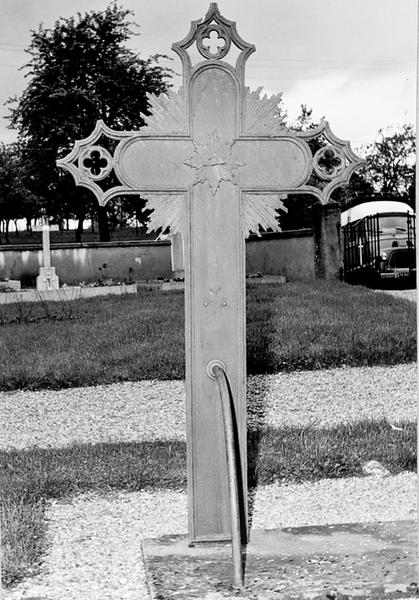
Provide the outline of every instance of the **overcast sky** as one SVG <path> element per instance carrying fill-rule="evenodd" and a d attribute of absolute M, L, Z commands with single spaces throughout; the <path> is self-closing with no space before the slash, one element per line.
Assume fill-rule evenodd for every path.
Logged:
<path fill-rule="evenodd" d="M 337 137 L 351 140 L 353 147 L 370 143 L 375 139 L 378 129 L 407 122 L 416 123 L 416 62 L 417 0 L 221 0 L 217 5 L 226 18 L 236 21 L 239 35 L 257 47 L 247 64 L 246 81 L 251 90 L 263 85 L 267 93 L 283 92 L 283 105 L 292 121 L 297 117 L 302 103 L 311 107 L 315 118 L 327 117 Z M 103 0 L 0 0 L 0 117 L 8 113 L 3 104 L 8 97 L 21 94 L 25 86 L 24 74 L 18 68 L 27 61 L 24 51 L 30 43 L 30 30 L 37 29 L 40 22 L 51 28 L 57 19 L 92 10 L 103 10 L 109 3 Z M 145 58 L 154 53 L 168 54 L 175 58 L 171 66 L 180 72 L 180 66 L 176 56 L 171 50 L 171 44 L 182 39 L 189 32 L 190 21 L 204 17 L 209 5 L 209 0 L 123 0 L 118 4 L 134 12 L 134 19 L 140 26 L 140 35 L 129 44 Z M 0 141 L 7 143 L 16 140 L 16 133 L 7 129 L 7 120 L 0 118 Z M 174 82 L 176 86 L 181 82 L 178 77 Z"/>

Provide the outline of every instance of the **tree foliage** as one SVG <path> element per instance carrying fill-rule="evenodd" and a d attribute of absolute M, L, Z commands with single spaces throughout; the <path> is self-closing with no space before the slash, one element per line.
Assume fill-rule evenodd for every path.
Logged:
<path fill-rule="evenodd" d="M 10 221 L 22 218 L 27 218 L 33 215 L 35 202 L 36 199 L 25 184 L 25 173 L 22 164 L 19 146 L 15 144 L 8 145 L 0 144 L 0 218 L 5 225 L 5 241 L 9 244 L 9 239 L 8 234 Z"/>
<path fill-rule="evenodd" d="M 301 131 L 307 131 L 315 129 L 319 124 L 314 122 L 312 116 L 313 109 L 308 107 L 305 103 L 300 105 L 301 111 L 294 123 L 290 124 L 289 127 L 292 131 L 300 132 Z"/>
<path fill-rule="evenodd" d="M 378 139 L 366 148 L 367 165 L 366 170 L 367 178 L 376 192 L 386 196 L 404 196 L 408 194 L 414 180 L 416 143 L 415 132 L 412 124 L 405 124 L 396 128 L 379 129 Z"/>
<path fill-rule="evenodd" d="M 37 31 L 33 31 L 30 45 L 27 51 L 31 58 L 27 64 L 29 82 L 21 97 L 11 100 L 11 127 L 18 129 L 20 142 L 24 148 L 25 158 L 32 176 L 33 189 L 42 200 L 49 214 L 63 218 L 70 212 L 80 217 L 88 211 L 92 196 L 78 189 L 74 193 L 74 183 L 70 176 L 59 171 L 55 164 L 56 159 L 65 155 L 72 148 L 74 141 L 88 136 L 92 131 L 98 118 L 104 120 L 107 125 L 116 129 L 137 129 L 144 124 L 144 115 L 150 114 L 146 93 L 159 94 L 167 89 L 170 72 L 158 64 L 159 55 L 143 60 L 125 45 L 133 34 L 132 27 L 134 23 L 129 21 L 130 11 L 121 9 L 115 2 L 101 12 L 93 11 L 57 21 L 51 30 L 41 25 Z"/>
<path fill-rule="evenodd" d="M 362 151 L 366 161 L 365 166 L 351 177 L 350 183 L 346 186 L 337 190 L 334 194 L 334 198 L 340 203 L 343 209 L 367 201 L 380 199 L 384 200 L 401 199 L 415 207 L 415 134 L 412 124 L 405 124 L 396 128 L 379 129 L 378 138 L 374 143 L 364 147 Z"/>
<path fill-rule="evenodd" d="M 318 201 L 313 195 L 304 193 L 305 194 L 289 194 L 283 203 L 287 209 L 287 213 L 281 215 L 281 226 L 283 230 L 290 230 L 307 228 L 311 228 L 313 223 L 313 205 Z M 318 127 L 319 123 L 313 121 L 312 114 L 312 109 L 305 104 L 301 104 L 301 110 L 296 120 L 288 126 L 291 130 L 296 132 L 309 131 Z M 321 147 L 321 143 L 318 139 L 308 140 L 308 144 L 313 155 Z M 316 185 L 317 176 L 313 173 L 308 182 L 309 185 Z"/>
<path fill-rule="evenodd" d="M 401 198 L 409 202 L 414 206 L 415 202 L 415 133 L 412 124 L 406 124 L 397 128 L 380 129 L 377 141 L 363 149 L 366 160 L 365 166 L 352 175 L 350 181 L 347 185 L 337 188 L 332 195 L 332 199 L 344 210 L 349 207 L 363 202 L 380 198 L 384 199 Z M 281 222 L 284 229 L 295 229 L 307 227 L 311 227 L 312 221 L 311 211 L 314 200 L 310 195 L 294 195 L 290 194 L 284 203 L 288 210 L 288 214 L 282 216 Z M 312 115 L 312 110 L 305 105 L 301 105 L 301 111 L 296 121 L 289 128 L 295 131 L 307 131 L 316 128 L 318 124 L 313 122 Z M 320 148 L 319 140 L 309 140 L 309 145 L 313 154 Z M 308 183 L 316 185 L 315 176 L 312 175 Z"/>

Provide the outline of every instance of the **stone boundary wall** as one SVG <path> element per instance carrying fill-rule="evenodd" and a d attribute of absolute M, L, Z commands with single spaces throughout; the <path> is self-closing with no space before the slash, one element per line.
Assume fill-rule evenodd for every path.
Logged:
<path fill-rule="evenodd" d="M 284 275 L 288 281 L 312 281 L 317 278 L 331 278 L 339 276 L 339 267 L 341 260 L 340 232 L 335 223 L 335 219 L 328 209 L 326 221 L 322 220 L 318 230 L 308 229 L 278 233 L 265 233 L 262 237 L 252 236 L 246 241 L 246 274 Z M 148 241 L 144 241 L 68 244 L 51 244 L 51 263 L 56 269 L 61 284 L 76 285 L 82 281 L 93 282 L 103 276 L 119 281 L 134 280 L 142 280 L 172 277 L 171 264 L 170 241 Z M 22 246 L 12 245 L 0 247 L 0 277 L 20 280 L 24 287 L 34 287 L 36 277 L 42 264 L 42 246 L 38 244 Z"/>
<path fill-rule="evenodd" d="M 171 272 L 170 241 L 147 241 L 140 241 L 95 243 L 97 242 L 81 243 L 51 244 L 51 264 L 55 267 L 61 286 L 64 282 L 68 285 L 76 285 L 81 282 L 93 282 L 103 277 L 115 279 L 116 281 L 164 278 L 170 278 Z M 21 246 L 11 245 L 0 248 L 0 277 L 22 280 L 24 286 L 34 286 L 36 276 L 42 263 L 42 244 Z"/>
<path fill-rule="evenodd" d="M 313 232 L 309 229 L 294 231 L 286 231 L 279 233 L 264 233 L 263 237 L 251 236 L 246 242 L 246 274 L 254 274 L 259 272 L 265 275 L 284 275 L 288 281 L 313 281 L 315 277 L 314 242 Z"/>

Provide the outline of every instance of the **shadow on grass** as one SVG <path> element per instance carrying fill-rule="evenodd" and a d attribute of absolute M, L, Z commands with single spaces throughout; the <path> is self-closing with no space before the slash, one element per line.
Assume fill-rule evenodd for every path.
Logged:
<path fill-rule="evenodd" d="M 276 335 L 274 323 L 276 297 L 282 290 L 282 286 L 269 286 L 269 290 L 264 285 L 248 284 L 248 295 L 252 302 L 248 304 L 247 327 L 247 364 L 251 366 L 251 373 L 271 373 L 275 367 L 275 355 L 271 350 L 274 337 Z M 248 531 L 251 527 L 254 507 L 256 489 L 258 482 L 258 471 L 257 466 L 260 459 L 261 442 L 263 433 L 262 429 L 249 425 L 247 433 L 247 447 L 248 469 L 247 477 L 248 487 Z M 248 378 L 247 385 L 247 393 L 252 399 L 251 407 L 247 406 L 256 417 L 258 422 L 264 422 L 266 410 L 265 406 L 268 389 L 266 377 L 256 377 Z"/>
<path fill-rule="evenodd" d="M 186 489 L 186 444 L 182 441 L 159 441 L 155 442 L 85 445 L 53 450 L 36 448 L 24 451 L 0 452 L 1 525 L 3 549 L 3 583 L 9 587 L 28 576 L 35 574 L 39 568 L 45 547 L 45 522 L 44 515 L 48 500 L 64 498 L 88 491 L 103 493 L 113 490 L 138 491 L 149 489 Z M 399 422 L 396 430 L 385 420 L 379 422 L 367 421 L 325 429 L 286 427 L 279 429 L 268 427 L 255 429 L 249 434 L 251 452 L 249 458 L 250 503 L 252 515 L 255 486 L 268 484 L 278 481 L 285 483 L 291 482 L 316 481 L 326 478 L 339 478 L 362 475 L 362 463 L 376 459 L 393 474 L 416 470 L 416 424 Z"/>

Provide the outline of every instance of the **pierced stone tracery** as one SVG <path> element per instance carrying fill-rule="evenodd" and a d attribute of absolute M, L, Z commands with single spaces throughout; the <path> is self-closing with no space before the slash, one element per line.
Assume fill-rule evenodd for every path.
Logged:
<path fill-rule="evenodd" d="M 86 175 L 94 180 L 102 179 L 108 175 L 112 168 L 112 157 L 106 149 L 99 146 L 89 146 L 81 154 L 79 160 L 79 167 L 85 171 Z"/>
<path fill-rule="evenodd" d="M 345 167 L 345 162 L 341 152 L 332 146 L 328 145 L 318 150 L 314 156 L 313 166 L 316 173 L 321 179 L 329 180 L 338 175 Z"/>
<path fill-rule="evenodd" d="M 230 49 L 231 41 L 228 34 L 222 26 L 214 23 L 212 23 L 200 31 L 196 42 L 198 50 L 202 56 L 208 59 L 214 59 L 212 58 L 220 59 L 226 56 Z"/>
<path fill-rule="evenodd" d="M 100 121 L 90 136 L 76 143 L 72 152 L 57 163 L 72 173 L 78 185 L 83 185 L 93 192 L 102 206 L 118 195 L 136 193 L 129 182 L 124 179 L 121 164 L 123 154 L 122 150 L 129 139 L 160 138 L 177 140 L 182 139 L 192 141 L 188 114 L 189 102 L 188 91 L 193 69 L 186 52 L 194 43 L 203 57 L 214 62 L 225 58 L 232 47 L 241 50 L 235 68 L 238 78 L 244 82 L 244 68 L 246 60 L 254 50 L 254 46 L 244 41 L 237 33 L 235 23 L 223 17 L 219 12 L 217 5 L 213 3 L 204 19 L 193 22 L 189 34 L 180 42 L 174 43 L 173 48 L 181 58 L 184 72 L 184 87 L 177 92 L 170 91 L 159 96 L 148 95 L 151 115 L 144 116 L 146 127 L 138 132 L 116 132 Z M 257 232 L 259 227 L 270 228 L 274 226 L 277 192 L 290 193 L 313 193 L 324 205 L 328 202 L 334 189 L 345 183 L 362 162 L 352 151 L 349 143 L 337 138 L 332 132 L 328 123 L 324 121 L 314 130 L 296 133 L 287 128 L 280 109 L 281 94 L 270 96 L 262 95 L 261 88 L 251 92 L 248 88 L 243 88 L 239 111 L 238 139 L 257 139 L 265 141 L 294 139 L 296 146 L 307 149 L 308 160 L 306 177 L 295 186 L 269 191 L 262 185 L 257 197 L 252 197 L 256 209 L 248 211 L 251 225 L 245 229 Z M 183 158 L 181 166 L 193 172 L 192 183 L 208 182 L 212 195 L 216 194 L 223 180 L 237 185 L 237 178 L 245 164 L 238 155 L 234 159 L 231 152 L 236 142 L 232 140 L 226 147 L 213 135 L 207 143 L 195 144 L 195 151 Z M 318 140 L 324 146 L 312 155 L 308 147 L 309 140 Z M 190 185 L 189 181 L 177 188 L 184 193 Z M 153 198 L 160 192 L 153 184 Z M 113 141 L 113 149 L 108 148 L 107 140 Z M 153 209 L 162 211 L 164 203 Z M 312 173 L 318 176 L 313 184 Z M 162 212 L 158 219 L 162 225 Z M 105 149 L 101 144 L 105 137 Z"/>

